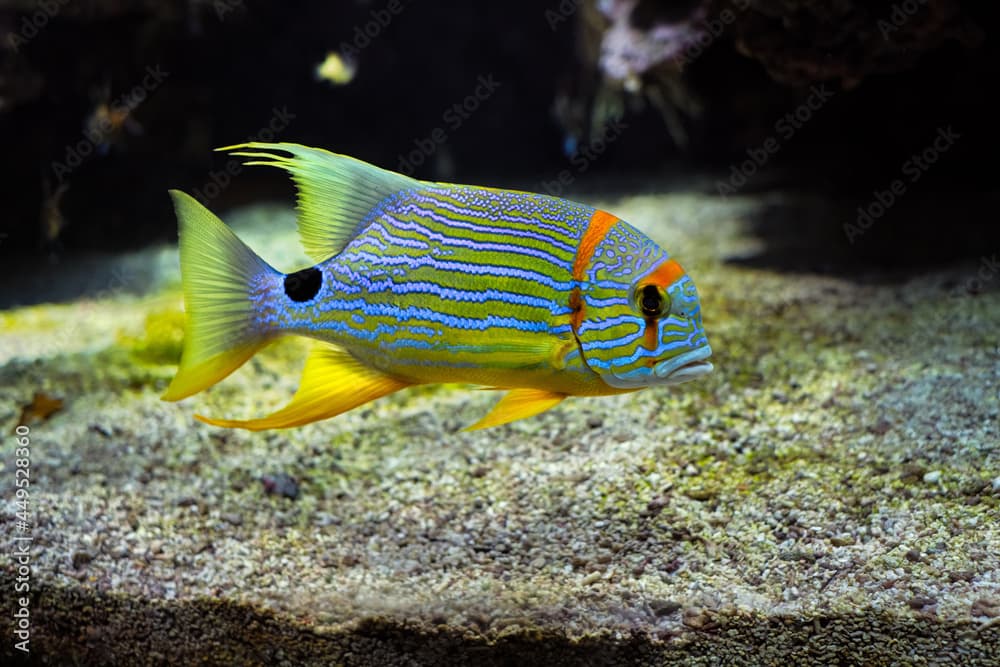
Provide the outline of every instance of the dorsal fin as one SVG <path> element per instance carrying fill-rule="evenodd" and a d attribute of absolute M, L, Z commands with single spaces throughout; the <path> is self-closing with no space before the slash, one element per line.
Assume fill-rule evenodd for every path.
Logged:
<path fill-rule="evenodd" d="M 360 224 L 371 211 L 388 196 L 400 191 L 420 187 L 420 182 L 400 174 L 382 169 L 351 157 L 297 144 L 252 142 L 217 149 L 250 159 L 244 164 L 280 167 L 290 173 L 298 189 L 298 229 L 305 252 L 318 263 L 336 254 L 360 231 Z M 276 154 L 270 151 L 284 152 L 291 155 Z"/>

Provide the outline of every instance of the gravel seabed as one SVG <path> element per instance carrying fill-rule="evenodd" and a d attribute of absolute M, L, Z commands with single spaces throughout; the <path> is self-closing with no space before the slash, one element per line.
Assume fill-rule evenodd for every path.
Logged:
<path fill-rule="evenodd" d="M 592 201 L 631 221 L 677 256 L 697 282 L 717 370 L 706 379 L 680 387 L 598 399 L 573 398 L 539 417 L 483 432 L 460 431 L 487 411 L 497 395 L 458 385 L 407 390 L 326 422 L 292 430 L 257 433 L 211 428 L 192 419 L 193 412 L 232 417 L 262 415 L 283 405 L 294 390 L 308 344 L 293 340 L 274 345 L 211 391 L 175 405 L 157 399 L 173 374 L 180 304 L 173 248 L 152 249 L 121 261 L 160 269 L 150 288 L 132 295 L 122 272 L 90 299 L 0 311 L 0 422 L 11 435 L 22 408 L 38 390 L 66 400 L 63 410 L 31 426 L 32 658 L 37 664 L 663 664 L 998 664 L 1000 630 L 1000 275 L 974 284 L 978 265 L 969 263 L 892 281 L 769 270 L 726 259 L 754 255 L 761 243 L 747 232 L 759 203 L 755 198 L 645 195 Z M 301 265 L 290 211 L 262 205 L 225 216 L 267 258 L 288 271 Z M 0 580 L 5 618 L 14 599 L 13 435 L 8 436 L 4 466 Z M 297 480 L 297 499 L 268 494 L 261 477 L 285 474 Z M 0 657 L 16 653 L 7 631 Z"/>

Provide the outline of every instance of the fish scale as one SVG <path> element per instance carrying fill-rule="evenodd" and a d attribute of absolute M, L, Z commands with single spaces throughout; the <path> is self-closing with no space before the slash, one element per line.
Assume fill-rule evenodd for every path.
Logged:
<path fill-rule="evenodd" d="M 251 143 L 225 149 L 247 158 L 246 164 L 279 167 L 289 172 L 298 187 L 298 227 L 306 250 L 317 264 L 287 275 L 275 270 L 248 248 L 216 217 L 184 193 L 172 192 L 180 224 L 180 244 L 187 327 L 180 369 L 163 398 L 178 401 L 220 381 L 271 340 L 282 335 L 304 335 L 320 342 L 306 362 L 300 387 L 289 404 L 266 418 L 245 420 L 198 418 L 214 425 L 258 429 L 295 426 L 330 417 L 416 383 L 461 382 L 510 391 L 474 428 L 498 425 L 540 413 L 572 395 L 602 395 L 633 391 L 655 384 L 677 384 L 712 370 L 694 282 L 664 250 L 628 223 L 594 207 L 544 195 L 482 187 L 418 181 L 351 158 L 296 144 Z"/>
<path fill-rule="evenodd" d="M 345 304 L 338 293 L 347 286 L 331 283 L 329 298 L 321 307 L 345 312 L 362 312 L 367 318 L 353 331 L 346 328 L 326 339 L 349 348 L 355 355 L 379 366 L 391 366 L 398 372 L 421 375 L 412 368 L 434 367 L 449 374 L 446 380 L 496 384 L 501 378 L 497 371 L 525 366 L 518 349 L 541 348 L 550 337 L 569 336 L 566 291 L 572 283 L 571 269 L 577 243 L 595 209 L 561 200 L 501 191 L 481 191 L 476 199 L 468 187 L 431 188 L 399 195 L 379 211 L 342 253 L 321 267 L 330 275 L 349 273 L 359 258 L 396 265 L 405 257 L 408 271 L 379 283 L 370 281 L 362 303 L 355 299 Z M 395 319 L 401 325 L 379 337 L 367 335 L 373 327 L 384 327 Z M 550 375 L 542 357 L 535 362 L 539 376 Z M 484 345 L 483 334 L 487 333 L 497 341 Z"/>

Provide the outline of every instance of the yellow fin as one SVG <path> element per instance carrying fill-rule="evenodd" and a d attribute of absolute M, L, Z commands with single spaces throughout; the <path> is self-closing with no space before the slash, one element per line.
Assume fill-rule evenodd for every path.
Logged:
<path fill-rule="evenodd" d="M 329 346 L 315 348 L 307 360 L 299 388 L 289 404 L 280 410 L 264 418 L 251 420 L 214 419 L 196 415 L 199 420 L 217 426 L 258 430 L 293 427 L 329 418 L 406 387 L 412 383 L 388 375 L 366 366 L 342 349 Z"/>
<path fill-rule="evenodd" d="M 322 261 L 338 253 L 360 231 L 358 227 L 370 212 L 391 195 L 399 191 L 424 187 L 420 182 L 401 174 L 382 169 L 351 157 L 332 153 L 321 149 L 289 143 L 250 142 L 218 149 L 236 156 L 251 158 L 243 164 L 279 167 L 289 172 L 298 188 L 298 227 L 305 252 L 317 261 Z"/>
<path fill-rule="evenodd" d="M 190 361 L 196 352 L 194 336 L 188 333 L 185 338 L 185 350 L 179 370 L 161 398 L 166 401 L 178 401 L 215 384 L 229 375 L 241 366 L 259 350 L 262 345 L 258 343 L 248 344 L 222 352 L 203 361 L 195 362 Z M 189 324 L 189 330 L 193 329 Z"/>
<path fill-rule="evenodd" d="M 492 410 L 479 421 L 464 430 L 470 431 L 500 425 L 539 414 L 553 407 L 562 401 L 568 395 L 540 389 L 524 388 L 518 388 L 510 391 L 494 406 Z"/>
<path fill-rule="evenodd" d="M 273 339 L 273 332 L 266 331 L 256 322 L 251 293 L 253 286 L 264 278 L 280 275 L 253 252 L 217 217 L 189 195 L 172 189 L 171 194 L 179 223 L 179 249 L 186 315 L 186 322 L 183 353 L 177 374 L 163 396 L 163 400 L 176 401 L 201 391 L 229 375 Z"/>

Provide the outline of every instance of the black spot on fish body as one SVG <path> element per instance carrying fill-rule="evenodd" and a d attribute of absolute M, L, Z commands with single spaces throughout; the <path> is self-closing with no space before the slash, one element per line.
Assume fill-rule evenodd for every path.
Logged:
<path fill-rule="evenodd" d="M 299 302 L 304 302 L 313 299 L 319 291 L 322 284 L 322 273 L 317 267 L 311 267 L 286 275 L 284 281 L 284 289 L 286 294 L 292 301 Z"/>

